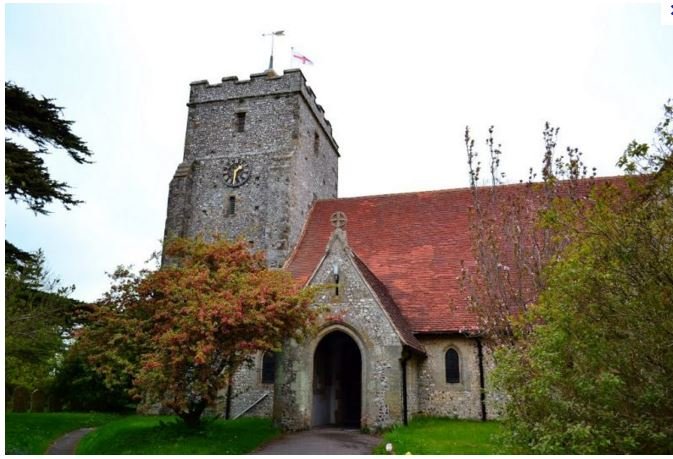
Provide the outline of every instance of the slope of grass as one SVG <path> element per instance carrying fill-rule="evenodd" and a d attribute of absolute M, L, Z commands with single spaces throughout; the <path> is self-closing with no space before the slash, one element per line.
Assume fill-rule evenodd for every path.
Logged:
<path fill-rule="evenodd" d="M 384 441 L 374 450 L 374 454 L 386 454 L 385 447 L 386 443 L 392 443 L 396 454 L 404 454 L 408 452 L 415 454 L 433 454 L 437 455 L 460 454 L 499 454 L 504 453 L 498 444 L 495 438 L 500 431 L 501 425 L 495 421 L 486 422 L 440 418 L 423 417 L 412 420 L 408 426 L 400 426 L 384 434 Z"/>
<path fill-rule="evenodd" d="M 199 429 L 190 429 L 178 418 L 171 416 L 130 416 L 107 424 L 84 437 L 77 447 L 77 454 L 243 454 L 253 450 L 263 443 L 277 436 L 279 432 L 268 419 L 246 418 L 235 420 L 206 420 Z"/>
<path fill-rule="evenodd" d="M 95 427 L 119 418 L 118 415 L 102 413 L 5 413 L 5 454 L 42 454 L 54 440 L 68 432 L 85 427 Z"/>

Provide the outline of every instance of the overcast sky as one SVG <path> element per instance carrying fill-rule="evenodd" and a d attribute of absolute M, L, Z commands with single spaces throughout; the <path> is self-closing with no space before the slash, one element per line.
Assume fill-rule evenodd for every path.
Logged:
<path fill-rule="evenodd" d="M 226 75 L 244 78 L 267 68 L 270 43 L 261 33 L 283 28 L 287 35 L 276 40 L 276 71 L 298 66 L 290 61 L 291 45 L 316 63 L 302 68 L 334 128 L 334 136 L 340 146 L 339 193 L 341 197 L 461 187 L 468 182 L 463 136 L 466 124 L 471 126 L 482 152 L 488 127 L 493 124 L 505 153 L 503 160 L 510 182 L 526 177 L 529 166 L 539 167 L 542 149 L 542 129 L 546 120 L 560 127 L 560 152 L 567 146 L 580 147 L 589 166 L 596 166 L 600 175 L 617 175 L 616 160 L 631 139 L 650 142 L 665 101 L 673 95 L 673 26 L 661 26 L 660 2 L 556 1 L 388 1 L 330 2 L 277 0 L 215 2 L 84 4 L 18 4 L 5 6 L 5 77 L 37 95 L 54 98 L 95 155 L 93 165 L 77 165 L 60 152 L 47 159 L 54 178 L 70 183 L 75 196 L 87 202 L 68 212 L 53 204 L 50 216 L 35 216 L 22 205 L 5 201 L 5 237 L 26 250 L 44 249 L 51 273 L 77 288 L 74 298 L 93 300 L 109 287 L 105 273 L 120 264 L 139 264 L 160 247 L 166 211 L 168 184 L 182 157 L 190 81 L 207 79 L 214 84 Z"/>

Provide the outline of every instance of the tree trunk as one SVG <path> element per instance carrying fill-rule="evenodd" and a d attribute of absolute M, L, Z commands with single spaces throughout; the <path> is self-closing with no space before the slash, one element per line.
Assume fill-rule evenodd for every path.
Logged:
<path fill-rule="evenodd" d="M 196 428 L 200 426 L 200 419 L 202 414 L 205 409 L 206 405 L 205 403 L 199 403 L 194 405 L 193 405 L 189 411 L 185 412 L 177 413 L 189 428 Z"/>

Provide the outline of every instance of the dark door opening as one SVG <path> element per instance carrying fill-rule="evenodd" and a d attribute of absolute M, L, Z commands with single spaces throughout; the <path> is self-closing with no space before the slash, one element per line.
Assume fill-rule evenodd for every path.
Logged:
<path fill-rule="evenodd" d="M 359 428 L 361 415 L 361 387 L 362 361 L 359 348 L 353 339 L 344 332 L 336 331 L 325 336 L 321 341 L 316 349 L 314 356 L 312 426 L 335 425 Z"/>

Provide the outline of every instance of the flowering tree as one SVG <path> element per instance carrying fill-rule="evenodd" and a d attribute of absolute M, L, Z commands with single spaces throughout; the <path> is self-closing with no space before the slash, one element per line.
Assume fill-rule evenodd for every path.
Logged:
<path fill-rule="evenodd" d="M 226 386 L 229 376 L 256 351 L 278 350 L 284 340 L 290 338 L 301 339 L 314 324 L 318 311 L 310 307 L 315 291 L 310 289 L 300 290 L 287 272 L 267 269 L 261 253 L 251 253 L 245 243 L 217 240 L 211 244 L 198 240 L 176 239 L 166 245 L 164 254 L 171 263 L 156 271 L 133 274 L 128 270 L 120 268 L 113 275 L 114 285 L 95 306 L 89 322 L 79 338 L 79 345 L 88 351 L 90 362 L 112 387 L 130 377 L 133 381 L 132 395 L 158 402 L 171 409 L 190 426 L 198 425 L 204 409 L 215 401 L 218 392 Z"/>
<path fill-rule="evenodd" d="M 558 128 L 553 128 L 547 123 L 543 132 L 544 150 L 541 173 L 537 175 L 531 167 L 527 182 L 502 187 L 505 175 L 500 169 L 501 146 L 494 141 L 494 127 L 490 128 L 486 143 L 488 150 L 487 186 L 482 186 L 482 165 L 469 129 L 464 132 L 472 194 L 471 223 L 472 247 L 476 262 L 463 265 L 462 284 L 472 309 L 479 315 L 481 332 L 496 345 L 512 345 L 516 339 L 512 326 L 512 319 L 526 311 L 545 287 L 543 272 L 546 266 L 570 242 L 566 236 L 557 232 L 543 221 L 559 198 L 568 198 L 570 202 L 579 203 L 587 196 L 594 185 L 594 180 L 584 180 L 595 176 L 595 168 L 590 174 L 582 160 L 582 154 L 577 148 L 567 148 L 565 157 L 556 155 Z"/>

